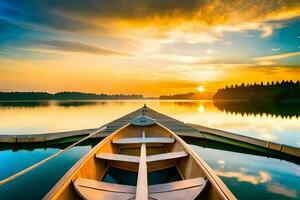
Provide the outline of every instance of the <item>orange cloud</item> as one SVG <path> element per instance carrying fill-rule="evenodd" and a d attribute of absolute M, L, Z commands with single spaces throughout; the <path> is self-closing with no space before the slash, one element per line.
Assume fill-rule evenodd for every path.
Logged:
<path fill-rule="evenodd" d="M 54 7 L 57 11 L 56 15 L 70 20 L 74 23 L 78 22 L 79 25 L 88 24 L 85 26 L 79 26 L 77 31 L 81 33 L 92 33 L 96 35 L 111 35 L 119 37 L 121 32 L 122 37 L 136 38 L 136 35 L 163 41 L 161 42 L 180 41 L 184 41 L 190 43 L 202 42 L 206 43 L 219 41 L 225 31 L 235 32 L 239 32 L 247 30 L 256 30 L 261 31 L 261 37 L 267 37 L 272 35 L 273 29 L 281 27 L 280 21 L 300 16 L 300 5 L 299 1 L 289 0 L 264 0 L 259 2 L 252 0 L 242 0 L 228 1 L 210 0 L 198 1 L 190 0 L 184 1 L 180 0 L 150 1 L 145 0 L 139 1 L 123 1 L 116 3 L 114 1 L 106 2 L 100 2 L 97 6 L 90 2 L 86 2 L 85 7 L 76 1 L 71 4 L 62 2 Z"/>
<path fill-rule="evenodd" d="M 260 171 L 258 175 L 253 175 L 247 174 L 243 172 L 230 172 L 232 171 L 225 172 L 217 170 L 216 169 L 216 173 L 220 176 L 231 178 L 237 178 L 238 181 L 243 182 L 247 182 L 256 185 L 260 183 L 269 183 L 272 178 L 267 172 L 261 171 Z"/>
<path fill-rule="evenodd" d="M 288 53 L 274 55 L 261 57 L 255 58 L 254 59 L 254 60 L 262 62 L 270 62 L 272 64 L 273 62 L 272 61 L 284 59 L 295 56 L 300 56 L 300 52 L 292 52 Z"/>
<path fill-rule="evenodd" d="M 268 191 L 273 193 L 282 195 L 293 198 L 297 198 L 297 194 L 296 190 L 290 189 L 286 187 L 279 184 L 274 184 L 272 185 L 268 185 L 267 188 Z"/>

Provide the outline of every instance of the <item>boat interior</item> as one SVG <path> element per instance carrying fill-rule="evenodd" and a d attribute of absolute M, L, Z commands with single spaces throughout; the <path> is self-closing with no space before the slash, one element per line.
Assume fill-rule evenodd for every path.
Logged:
<path fill-rule="evenodd" d="M 100 143 L 87 155 L 83 158 L 59 181 L 64 183 L 53 188 L 58 191 L 52 199 L 153 199 L 183 199 L 187 200 L 192 199 L 224 199 L 220 192 L 211 184 L 204 171 L 202 166 L 196 161 L 195 157 L 184 142 L 176 135 L 158 123 L 151 123 L 146 126 L 142 126 L 133 124 L 129 124 L 120 129 L 106 138 Z"/>

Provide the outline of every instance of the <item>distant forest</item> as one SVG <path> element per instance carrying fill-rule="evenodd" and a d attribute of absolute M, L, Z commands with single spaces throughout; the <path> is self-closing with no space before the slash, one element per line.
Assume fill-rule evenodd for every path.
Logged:
<path fill-rule="evenodd" d="M 300 101 L 300 81 L 295 82 L 291 81 L 273 82 L 274 81 L 265 83 L 261 82 L 260 84 L 255 83 L 246 85 L 243 83 L 240 85 L 231 86 L 227 86 L 223 89 L 219 89 L 212 99 L 216 100 L 230 100 L 253 101 L 287 101 L 289 100 Z"/>
<path fill-rule="evenodd" d="M 45 92 L 0 92 L 0 100 L 3 101 L 25 100 L 104 100 L 125 99 L 143 99 L 143 95 L 128 95 L 118 94 L 114 95 L 102 94 L 87 93 L 73 92 L 61 92 L 53 94 Z"/>
<path fill-rule="evenodd" d="M 212 99 L 212 98 L 214 94 L 215 93 L 208 92 L 205 92 L 201 93 L 194 93 L 178 94 L 166 96 L 160 96 L 159 99 L 164 100 L 207 100 Z"/>

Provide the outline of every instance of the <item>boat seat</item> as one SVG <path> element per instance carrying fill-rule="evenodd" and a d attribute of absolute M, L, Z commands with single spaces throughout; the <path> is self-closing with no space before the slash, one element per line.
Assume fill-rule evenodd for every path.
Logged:
<path fill-rule="evenodd" d="M 199 177 L 197 178 L 189 179 L 178 181 L 167 183 L 161 184 L 149 185 L 149 193 L 153 193 L 170 192 L 176 190 L 180 190 L 193 187 L 202 186 L 206 184 L 206 182 L 203 177 Z"/>
<path fill-rule="evenodd" d="M 179 181 L 169 183 L 153 185 L 150 185 L 148 190 L 149 192 L 149 197 L 153 199 L 157 199 L 170 200 L 178 199 L 191 200 L 195 199 L 203 190 L 205 188 L 207 181 L 203 180 L 205 179 L 201 177 L 198 178 L 190 179 Z"/>
<path fill-rule="evenodd" d="M 108 160 L 115 161 L 119 161 L 128 162 L 139 163 L 139 159 L 140 160 L 138 156 L 125 155 L 121 154 L 102 153 L 96 155 L 96 158 Z"/>
<path fill-rule="evenodd" d="M 77 178 L 73 183 L 74 186 L 77 192 L 83 199 L 88 200 L 92 200 L 101 199 L 110 200 L 129 199 L 134 198 L 136 194 L 136 187 L 134 186 L 123 185 L 110 183 L 103 182 L 95 180 L 82 178 Z"/>
<path fill-rule="evenodd" d="M 136 187 L 134 186 L 116 184 L 103 182 L 95 180 L 83 178 L 77 178 L 73 183 L 76 190 L 80 195 L 84 199 L 88 200 L 105 199 L 109 200 L 126 199 L 133 199 L 136 195 Z M 191 200 L 196 198 L 201 192 L 205 188 L 206 182 L 201 176 L 200 178 L 196 178 L 179 181 L 169 183 L 152 185 L 148 186 L 149 199 L 156 199 L 158 200 L 163 199 L 163 200 L 180 199 Z"/>
<path fill-rule="evenodd" d="M 146 138 L 138 137 L 132 137 L 130 138 L 123 138 L 117 139 L 112 141 L 113 144 L 132 144 L 149 143 L 165 143 L 163 144 L 174 143 L 175 141 L 175 139 L 174 138 L 160 137 L 150 137 Z"/>
<path fill-rule="evenodd" d="M 147 156 L 147 162 L 161 161 L 166 160 L 182 158 L 188 156 L 188 155 L 185 151 L 182 151 L 178 152 L 172 152 L 168 153 L 158 154 Z"/>
<path fill-rule="evenodd" d="M 137 156 L 118 154 L 105 153 L 101 153 L 96 155 L 96 158 L 101 159 L 115 161 L 121 161 L 126 162 L 139 163 L 140 159 L 141 158 Z M 182 151 L 178 152 L 173 152 L 160 154 L 152 155 L 146 157 L 146 162 L 151 162 L 167 160 L 173 159 L 177 159 L 182 158 L 188 156 L 188 155 L 185 151 Z"/>

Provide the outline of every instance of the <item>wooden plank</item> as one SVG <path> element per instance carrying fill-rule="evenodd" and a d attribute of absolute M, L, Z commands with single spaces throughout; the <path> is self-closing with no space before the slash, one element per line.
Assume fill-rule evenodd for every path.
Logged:
<path fill-rule="evenodd" d="M 208 180 L 211 184 L 214 189 L 216 189 L 218 195 L 220 195 L 218 198 L 229 200 L 236 200 L 236 198 L 233 194 L 227 187 L 223 182 L 217 175 L 200 156 L 193 151 L 190 146 L 183 141 L 179 136 L 172 132 L 174 138 L 181 144 L 190 156 L 194 158 L 197 165 L 201 168 L 202 172 L 203 173 L 204 173 Z M 163 127 L 167 130 L 169 130 L 168 128 L 163 126 L 164 125 L 158 124 Z M 185 166 L 185 169 L 189 169 L 188 166 Z"/>
<path fill-rule="evenodd" d="M 113 144 L 131 144 L 148 143 L 165 143 L 163 144 L 174 143 L 175 141 L 175 139 L 174 138 L 156 137 L 140 138 L 142 137 L 136 138 L 138 137 L 134 137 L 130 138 L 122 138 L 115 140 L 113 140 Z"/>
<path fill-rule="evenodd" d="M 193 187 L 185 189 L 172 191 L 168 192 L 157 193 L 149 194 L 149 198 L 151 199 L 155 199 L 172 200 L 177 199 L 192 200 L 196 199 L 199 194 L 200 194 L 204 187 L 205 186 L 196 186 L 198 187 Z M 210 199 L 209 197 L 206 199 Z"/>
<path fill-rule="evenodd" d="M 102 154 L 98 154 L 97 153 L 96 158 L 101 159 L 109 160 L 114 161 L 119 161 L 128 162 L 139 163 L 140 158 L 137 156 L 126 155 L 118 154 L 104 153 L 100 153 Z"/>
<path fill-rule="evenodd" d="M 261 147 L 267 151 L 269 149 L 279 152 L 285 153 L 292 156 L 300 157 L 300 148 L 290 146 L 273 142 L 260 139 L 254 138 L 247 136 L 237 134 L 226 131 L 216 129 L 194 124 L 187 124 L 197 129 L 201 134 L 201 132 L 209 135 L 216 136 L 214 135 L 221 137 L 230 139 L 241 143 L 248 144 Z M 192 136 L 188 134 L 187 134 L 187 136 Z M 182 134 L 177 134 L 180 135 Z"/>
<path fill-rule="evenodd" d="M 98 129 L 99 128 L 94 128 L 92 129 L 88 129 L 69 131 L 59 132 L 47 133 L 27 134 L 19 134 L 15 135 L 9 134 L 1 134 L 0 137 L 0 143 L 33 143 L 49 141 L 59 139 L 71 137 L 76 136 L 81 136 L 88 135 L 89 133 L 94 131 Z"/>
<path fill-rule="evenodd" d="M 199 186 L 203 186 L 207 183 L 206 182 L 203 177 L 199 177 L 199 178 L 188 179 L 180 181 L 177 181 L 169 183 L 152 185 L 149 186 L 149 193 L 154 193 L 169 192 L 171 191 L 184 189 Z"/>
<path fill-rule="evenodd" d="M 74 186 L 76 187 L 80 186 L 81 187 L 91 188 L 92 189 L 106 191 L 124 193 L 128 193 L 135 194 L 136 188 L 135 186 L 124 185 L 118 184 L 108 183 L 90 179 L 82 178 L 77 178 L 74 182 Z"/>
<path fill-rule="evenodd" d="M 147 200 L 148 198 L 148 189 L 147 172 L 146 155 L 146 145 L 144 142 L 141 146 L 140 158 L 140 162 L 139 166 L 138 175 L 137 185 L 136 192 L 136 200 Z"/>
<path fill-rule="evenodd" d="M 135 194 L 127 193 L 120 193 L 108 191 L 101 191 L 91 188 L 79 186 L 76 189 L 76 190 L 80 195 L 81 198 L 87 200 L 101 200 L 99 199 L 108 200 L 113 200 L 126 199 L 130 199 L 134 198 Z"/>
<path fill-rule="evenodd" d="M 234 197 L 214 172 L 192 151 L 188 145 L 183 142 L 177 135 L 162 125 L 158 123 L 156 125 L 147 127 L 139 127 L 128 125 L 115 132 L 109 137 L 105 139 L 90 152 L 88 157 L 88 161 L 83 161 L 76 164 L 77 167 L 74 166 L 48 194 L 45 199 L 76 199 L 77 194 L 73 192 L 73 186 L 71 181 L 80 177 L 97 180 L 101 180 L 103 176 L 103 171 L 108 167 L 106 161 L 95 159 L 95 154 L 102 152 L 109 153 L 117 153 L 123 145 L 112 145 L 112 140 L 119 138 L 140 137 L 142 131 L 146 131 L 148 137 L 157 137 L 174 138 L 177 140 L 171 145 L 166 145 L 166 152 L 176 152 L 185 151 L 190 155 L 185 159 L 181 159 L 177 166 L 181 174 L 184 179 L 191 179 L 197 177 L 206 177 L 210 183 L 208 188 L 207 186 L 207 197 L 212 200 L 223 199 L 232 200 L 236 199 Z M 125 165 L 135 165 L 135 170 L 139 171 L 137 188 L 134 195 L 139 199 L 148 199 L 147 171 L 150 171 L 152 165 L 158 165 L 162 162 L 151 162 L 147 167 L 146 163 L 147 159 L 146 154 L 146 143 L 127 145 L 128 148 L 132 146 L 141 147 L 140 154 L 140 161 L 139 165 L 133 163 L 117 162 L 110 162 L 113 163 L 119 163 Z M 184 197 L 193 193 L 193 195 L 188 197 L 196 196 L 200 190 L 199 186 L 197 186 L 188 188 L 156 193 L 152 195 L 159 195 L 159 197 L 167 198 L 180 196 Z M 98 190 L 80 186 L 78 187 L 89 194 L 97 195 L 103 199 L 103 196 L 99 195 Z M 114 192 L 100 190 L 101 195 L 105 192 L 106 197 L 108 198 L 123 199 L 120 197 L 116 196 L 110 197 L 114 194 L 106 194 L 107 193 L 118 193 Z M 175 159 L 166 161 L 174 164 L 177 161 Z M 147 144 L 147 146 L 158 145 L 156 144 Z"/>
<path fill-rule="evenodd" d="M 174 152 L 159 154 L 148 156 L 147 157 L 147 162 L 152 162 L 166 160 L 182 158 L 188 156 L 188 155 L 185 151 L 182 151 L 178 152 Z"/>
<path fill-rule="evenodd" d="M 44 197 L 43 200 L 53 200 L 74 199 L 78 199 L 78 196 L 75 191 L 74 193 L 72 181 L 79 177 L 84 177 L 91 178 L 99 181 L 104 174 L 106 168 L 105 163 L 96 162 L 95 155 L 100 149 L 108 149 L 110 146 L 112 138 L 120 132 L 125 129 L 130 125 L 128 124 L 119 129 L 119 130 L 111 134 L 111 136 L 104 139 L 100 142 L 77 162 L 56 184 Z"/>
<path fill-rule="evenodd" d="M 70 149 L 85 140 L 86 140 L 92 136 L 96 134 L 100 131 L 106 128 L 107 127 L 103 126 L 93 132 L 92 132 L 87 136 L 78 141 L 63 149 L 48 157 L 26 168 L 16 173 L 15 174 L 0 181 L 0 185 L 2 185 L 13 180 L 18 177 L 29 172 L 30 171 L 47 162 L 60 155 L 66 151 Z"/>

